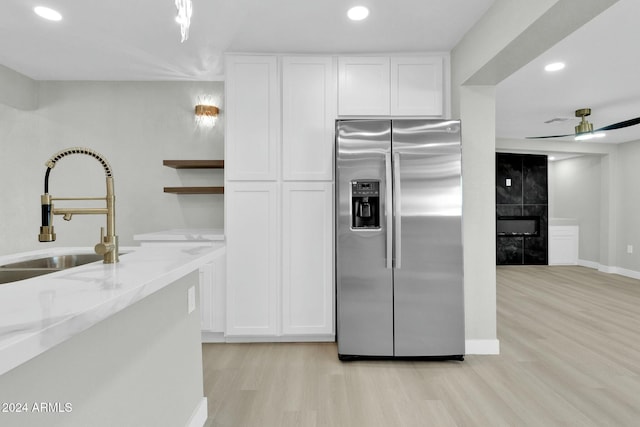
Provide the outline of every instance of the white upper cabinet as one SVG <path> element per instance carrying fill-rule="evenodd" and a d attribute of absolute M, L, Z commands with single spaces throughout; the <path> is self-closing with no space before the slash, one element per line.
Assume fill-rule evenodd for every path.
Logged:
<path fill-rule="evenodd" d="M 339 76 L 338 91 L 339 96 L 338 111 L 340 116 L 421 116 L 442 117 L 446 115 L 445 108 L 445 55 L 437 55 L 406 57 L 340 57 L 338 61 Z"/>
<path fill-rule="evenodd" d="M 334 122 L 336 115 L 336 84 L 334 59 L 330 57 L 296 57 L 282 57 L 282 133 L 283 155 L 283 180 L 331 181 L 333 175 L 332 170 L 334 131 Z"/>
<path fill-rule="evenodd" d="M 443 57 L 391 57 L 391 107 L 390 114 L 398 116 L 409 115 L 443 116 Z"/>
<path fill-rule="evenodd" d="M 225 166 L 226 180 L 276 180 L 278 173 L 279 133 L 280 113 L 277 56 L 254 56 L 230 55 L 225 58 L 226 75 L 225 90 L 226 107 Z"/>
<path fill-rule="evenodd" d="M 339 57 L 338 64 L 339 83 L 338 87 L 339 105 L 339 115 L 389 115 L 390 97 L 390 63 L 388 57 Z"/>

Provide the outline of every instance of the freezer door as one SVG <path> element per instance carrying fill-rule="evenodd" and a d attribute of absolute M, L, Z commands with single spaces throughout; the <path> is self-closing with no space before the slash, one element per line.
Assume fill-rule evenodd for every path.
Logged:
<path fill-rule="evenodd" d="M 392 232 L 389 227 L 391 206 L 387 204 L 391 189 L 385 179 L 391 171 L 391 154 L 390 150 L 391 124 L 389 120 L 348 120 L 336 122 L 336 242 L 337 328 L 338 354 L 343 355 L 376 356 L 393 356 L 393 305 L 391 255 L 391 246 L 387 246 L 387 232 Z M 356 183 L 378 183 L 380 220 L 378 226 L 373 220 L 364 228 L 359 228 L 357 221 L 352 221 L 352 210 L 366 216 L 373 214 L 371 201 L 364 209 L 352 203 L 352 191 L 359 191 Z"/>
<path fill-rule="evenodd" d="M 394 120 L 392 126 L 394 181 L 394 219 L 395 233 L 394 308 L 395 356 L 447 356 L 464 354 L 464 311 L 463 288 L 461 160 L 460 123 L 456 121 L 429 120 L 425 121 Z"/>

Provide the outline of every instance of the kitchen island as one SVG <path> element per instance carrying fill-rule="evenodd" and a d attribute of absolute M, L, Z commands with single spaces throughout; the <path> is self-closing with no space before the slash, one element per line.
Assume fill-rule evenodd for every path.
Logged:
<path fill-rule="evenodd" d="M 198 268 L 214 259 L 221 246 L 188 248 L 150 247 L 121 248 L 120 263 L 114 264 L 92 263 L 21 281 L 0 285 L 0 425 L 23 426 L 146 426 L 202 426 L 206 419 L 206 400 L 203 396 L 202 367 L 198 305 Z M 59 254 L 90 253 L 87 248 L 57 248 L 1 257 L 0 265 Z"/>

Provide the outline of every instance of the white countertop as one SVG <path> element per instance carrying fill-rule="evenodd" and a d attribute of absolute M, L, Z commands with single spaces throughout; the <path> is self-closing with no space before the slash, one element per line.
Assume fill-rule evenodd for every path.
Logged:
<path fill-rule="evenodd" d="M 575 226 L 579 225 L 579 220 L 575 218 L 550 218 L 549 221 L 549 226 Z"/>
<path fill-rule="evenodd" d="M 155 232 L 138 234 L 134 235 L 133 237 L 135 241 L 165 241 L 188 242 L 211 241 L 224 241 L 225 238 L 223 229 L 173 229 Z"/>
<path fill-rule="evenodd" d="M 0 285 L 0 375 L 38 355 L 109 317 L 211 261 L 225 250 L 224 243 L 201 247 L 141 247 L 121 248 L 120 262 L 115 264 L 104 264 L 100 261 L 21 281 Z M 84 253 L 93 253 L 92 248 L 54 248 L 0 257 L 0 265 L 54 255 Z"/>

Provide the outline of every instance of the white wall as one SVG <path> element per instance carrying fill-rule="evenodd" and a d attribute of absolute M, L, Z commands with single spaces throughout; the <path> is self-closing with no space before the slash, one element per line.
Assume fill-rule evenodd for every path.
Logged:
<path fill-rule="evenodd" d="M 13 70 L 0 64 L 0 104 L 4 104 L 24 110 L 32 110 L 37 107 L 38 99 L 38 82 Z"/>
<path fill-rule="evenodd" d="M 616 266 L 638 273 L 634 276 L 640 276 L 640 147 L 640 140 L 618 145 L 617 180 L 617 196 L 618 206 L 616 220 L 617 224 L 616 255 Z M 633 245 L 633 254 L 627 253 L 627 245 Z"/>
<path fill-rule="evenodd" d="M 549 162 L 549 193 L 550 197 L 549 210 L 549 218 L 575 218 L 580 227 L 579 244 L 579 259 L 592 262 L 598 263 L 600 258 L 600 222 L 601 194 L 600 190 L 601 174 L 601 156 L 593 155 L 585 155 L 585 156 Z"/>
<path fill-rule="evenodd" d="M 0 255 L 41 248 L 46 244 L 37 241 L 40 223 L 40 195 L 43 191 L 45 161 L 59 150 L 74 146 L 85 146 L 102 153 L 111 164 L 114 174 L 116 201 L 116 223 L 121 245 L 131 245 L 133 234 L 171 228 L 223 226 L 223 195 L 179 195 L 163 193 L 163 186 L 196 185 L 223 185 L 223 172 L 218 170 L 179 171 L 162 166 L 162 159 L 223 159 L 224 109 L 215 127 L 207 129 L 196 127 L 193 109 L 200 96 L 210 96 L 219 107 L 223 106 L 223 84 L 219 82 L 39 82 L 39 107 L 32 111 L 18 110 L 0 103 Z M 50 192 L 54 197 L 93 196 L 103 197 L 105 193 L 104 171 L 95 159 L 81 154 L 62 158 L 51 172 Z M 54 221 L 58 241 L 47 245 L 66 246 L 93 246 L 98 242 L 100 226 L 106 224 L 103 216 L 75 216 L 70 223 L 57 216 Z"/>
<path fill-rule="evenodd" d="M 495 94 L 494 86 L 522 66 L 597 15 L 618 0 L 546 0 L 535 2 L 524 0 L 496 0 L 485 14 L 451 52 L 452 93 L 452 116 L 462 118 L 463 176 L 464 197 L 469 196 L 469 188 L 475 188 L 478 192 L 469 202 L 465 199 L 463 214 L 465 221 L 464 237 L 465 253 L 465 322 L 467 342 L 477 339 L 478 351 L 496 352 L 498 348 L 495 305 L 496 296 L 495 263 L 495 174 L 494 160 L 488 160 L 495 157 L 495 114 L 494 110 Z M 469 219 L 473 220 L 473 226 L 484 231 L 470 230 Z M 494 259 L 493 265 L 487 266 L 487 259 Z M 482 124 L 483 117 L 487 123 Z"/>

